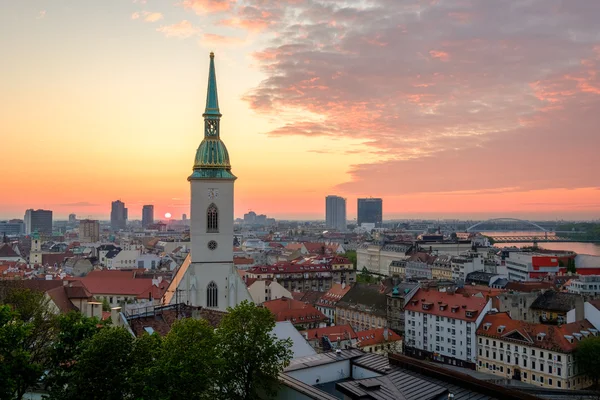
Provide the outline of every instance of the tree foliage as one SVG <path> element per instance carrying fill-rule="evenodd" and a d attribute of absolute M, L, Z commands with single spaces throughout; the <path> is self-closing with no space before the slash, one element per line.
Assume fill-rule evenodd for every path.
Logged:
<path fill-rule="evenodd" d="M 206 320 L 184 319 L 175 322 L 169 333 L 162 337 L 155 333 L 137 338 L 124 328 L 111 326 L 94 318 L 89 318 L 77 312 L 53 316 L 42 301 L 43 297 L 31 292 L 15 293 L 11 305 L 0 305 L 0 400 L 21 399 L 27 390 L 43 384 L 50 400 L 99 399 L 128 399 L 161 400 L 185 398 L 196 399 L 229 399 L 250 400 L 268 398 L 276 393 L 279 374 L 291 360 L 290 340 L 277 340 L 271 333 L 275 323 L 274 318 L 268 310 L 247 302 L 229 310 L 216 331 Z M 43 326 L 47 326 L 47 332 L 38 331 Z"/>
<path fill-rule="evenodd" d="M 29 344 L 34 325 L 30 322 L 24 322 L 19 318 L 19 314 L 6 305 L 0 305 L 0 399 L 21 399 L 25 393 L 26 389 L 37 382 L 41 376 L 42 372 L 42 368 L 40 364 L 31 362 L 31 353 L 29 350 Z"/>
<path fill-rule="evenodd" d="M 278 340 L 270 333 L 275 326 L 275 321 L 270 311 L 265 308 L 260 308 L 252 303 L 245 301 L 235 308 L 228 309 L 229 313 L 223 318 L 216 335 L 218 346 L 219 357 L 222 361 L 219 371 L 219 387 L 220 397 L 225 399 L 252 400 L 274 396 L 278 386 L 278 375 L 291 360 L 291 339 Z"/>
<path fill-rule="evenodd" d="M 578 345 L 575 353 L 575 357 L 579 370 L 593 381 L 595 386 L 597 387 L 600 380 L 600 337 L 588 337 L 581 341 Z"/>
<path fill-rule="evenodd" d="M 348 250 L 350 251 L 346 251 L 343 256 L 345 257 L 353 263 L 354 269 L 358 268 L 357 267 L 357 254 L 355 250 Z"/>

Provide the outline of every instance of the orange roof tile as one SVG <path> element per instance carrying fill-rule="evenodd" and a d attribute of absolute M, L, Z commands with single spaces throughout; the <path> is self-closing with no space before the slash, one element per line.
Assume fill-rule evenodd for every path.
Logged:
<path fill-rule="evenodd" d="M 362 347 L 392 342 L 394 342 L 402 339 L 401 336 L 394 332 L 390 329 L 385 328 L 378 328 L 357 332 L 358 340 L 357 346 Z M 386 341 L 384 333 L 386 329 L 388 337 Z"/>
<path fill-rule="evenodd" d="M 590 322 L 586 320 L 580 321 L 559 326 L 536 323 L 530 323 L 518 320 L 514 320 L 505 312 L 486 315 L 477 331 L 477 335 L 510 341 L 525 343 L 529 346 L 566 353 L 574 351 L 577 346 L 578 341 L 577 337 L 583 338 L 584 337 L 599 333 Z M 566 336 L 572 337 L 572 343 Z"/>
<path fill-rule="evenodd" d="M 345 340 L 352 339 L 356 339 L 358 335 L 357 334 L 350 325 L 339 325 L 335 326 L 332 326 L 307 330 L 302 333 L 306 333 L 307 340 L 312 340 L 321 338 L 327 336 L 330 341 Z"/>
<path fill-rule="evenodd" d="M 300 301 L 286 298 L 281 298 L 264 302 L 263 306 L 268 309 L 274 314 L 276 321 L 290 321 L 293 323 L 297 323 L 323 321 L 327 321 L 329 319 L 313 306 Z"/>
<path fill-rule="evenodd" d="M 475 321 L 486 305 L 488 300 L 482 297 L 468 296 L 446 292 L 441 292 L 434 290 L 419 289 L 411 299 L 409 303 L 405 306 L 405 310 L 452 318 L 467 321 Z M 468 311 L 472 311 L 472 316 L 467 316 Z"/>

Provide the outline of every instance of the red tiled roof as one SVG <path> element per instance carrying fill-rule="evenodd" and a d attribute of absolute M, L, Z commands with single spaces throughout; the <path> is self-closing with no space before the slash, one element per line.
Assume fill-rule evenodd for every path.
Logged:
<path fill-rule="evenodd" d="M 234 264 L 237 265 L 249 265 L 254 263 L 254 261 L 252 258 L 240 257 L 234 257 L 233 260 Z"/>
<path fill-rule="evenodd" d="M 580 321 L 559 326 L 551 325 L 530 323 L 518 320 L 514 320 L 505 312 L 486 315 L 477 331 L 477 335 L 511 341 L 527 343 L 527 345 L 549 350 L 560 351 L 566 353 L 571 352 L 576 348 L 578 341 L 576 334 L 580 334 L 582 339 L 586 334 L 580 331 L 587 332 L 587 335 L 591 336 L 595 330 L 593 325 L 587 320 Z M 573 337 L 573 344 L 565 336 L 565 335 Z M 500 333 L 498 330 L 501 326 L 505 326 Z M 543 333 L 543 338 L 537 336 Z"/>
<path fill-rule="evenodd" d="M 1 244 L 0 245 L 0 257 L 19 257 L 19 256 L 12 248 L 9 244 L 5 243 Z"/>
<path fill-rule="evenodd" d="M 468 297 L 460 294 L 455 294 L 430 290 L 419 289 L 411 299 L 409 303 L 405 306 L 405 310 L 452 318 L 467 321 L 475 321 L 486 305 L 488 300 L 484 298 L 472 296 Z M 473 316 L 467 317 L 467 311 L 473 311 Z M 429 308 L 424 310 L 424 306 Z"/>
<path fill-rule="evenodd" d="M 43 253 L 42 256 L 42 265 L 48 265 L 52 266 L 56 264 L 57 265 L 62 265 L 66 258 L 74 256 L 72 252 L 68 251 L 69 252 L 61 253 Z"/>
<path fill-rule="evenodd" d="M 509 290 L 520 292 L 530 292 L 551 289 L 554 287 L 554 284 L 550 282 L 545 282 L 539 281 L 541 282 L 508 282 L 504 289 Z"/>
<path fill-rule="evenodd" d="M 337 302 L 351 289 L 351 285 L 346 285 L 343 289 L 341 283 L 335 283 L 319 300 L 316 304 L 327 307 L 334 307 Z"/>
<path fill-rule="evenodd" d="M 466 294 L 472 296 L 481 293 L 485 297 L 494 297 L 506 292 L 506 290 L 502 289 L 491 288 L 486 286 L 476 285 L 467 285 L 463 287 L 456 290 L 456 294 Z"/>
<path fill-rule="evenodd" d="M 329 319 L 313 306 L 296 300 L 284 298 L 263 302 L 263 306 L 268 309 L 274 314 L 276 321 L 290 321 L 293 323 L 301 323 L 322 321 L 326 321 Z"/>
<path fill-rule="evenodd" d="M 89 275 L 81 279 L 81 280 L 93 295 L 97 295 L 101 294 L 106 295 L 126 295 L 144 298 L 148 298 L 149 293 L 154 293 L 152 279 L 145 279 L 100 277 L 89 277 Z M 161 296 L 152 298 L 160 298 L 162 295 Z"/>
<path fill-rule="evenodd" d="M 288 243 L 285 247 L 286 249 L 291 250 L 301 250 L 303 245 L 302 243 Z"/>
<path fill-rule="evenodd" d="M 306 334 L 307 340 L 311 340 L 318 339 L 322 337 L 327 336 L 330 341 L 344 340 L 355 339 L 357 338 L 357 334 L 350 325 L 338 325 L 336 326 L 332 326 L 320 328 L 306 330 L 304 333 Z"/>
<path fill-rule="evenodd" d="M 357 332 L 358 340 L 357 346 L 362 347 L 392 342 L 396 341 L 401 340 L 401 336 L 394 332 L 390 329 L 385 328 L 378 328 Z M 384 333 L 386 329 L 388 337 L 386 341 Z"/>
<path fill-rule="evenodd" d="M 86 278 L 103 279 L 103 278 L 112 279 L 132 279 L 136 276 L 136 271 L 132 270 L 109 270 L 103 269 L 105 270 L 94 270 L 90 272 L 86 276 Z"/>

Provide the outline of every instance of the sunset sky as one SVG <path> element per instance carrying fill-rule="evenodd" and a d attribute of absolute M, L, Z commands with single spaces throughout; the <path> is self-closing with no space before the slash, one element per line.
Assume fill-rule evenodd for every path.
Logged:
<path fill-rule="evenodd" d="M 324 218 L 325 196 L 333 193 L 348 198 L 348 220 L 356 216 L 356 197 L 383 197 L 384 218 L 470 218 L 503 217 L 567 219 L 600 218 L 600 1 L 586 0 L 242 0 L 9 0 L 0 2 L 0 151 L 3 172 L 0 187 L 0 218 L 22 218 L 26 208 L 52 208 L 56 220 L 74 212 L 81 218 L 108 218 L 111 200 L 122 199 L 129 209 L 130 219 L 140 219 L 142 204 L 155 204 L 155 216 L 189 214 L 189 182 L 194 155 L 203 135 L 202 113 L 205 105 L 209 52 L 214 50 L 222 119 L 221 136 L 228 148 L 236 181 L 235 216 L 251 210 L 278 218 Z"/>

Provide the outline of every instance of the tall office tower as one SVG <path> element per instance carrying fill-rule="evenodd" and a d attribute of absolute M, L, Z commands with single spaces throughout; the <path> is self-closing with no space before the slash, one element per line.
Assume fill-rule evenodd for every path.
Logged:
<path fill-rule="evenodd" d="M 154 206 L 152 205 L 144 205 L 142 211 L 142 225 L 143 227 L 147 227 L 149 225 L 154 223 Z"/>
<path fill-rule="evenodd" d="M 326 196 L 326 227 L 328 228 L 335 229 L 341 232 L 345 232 L 347 227 L 346 216 L 346 199 L 338 196 L 332 195 Z"/>
<path fill-rule="evenodd" d="M 38 209 L 40 210 L 27 209 L 25 215 L 24 219 L 25 225 L 25 233 L 29 235 L 35 232 L 41 233 L 52 234 L 52 217 L 53 215 L 51 210 L 46 210 Z"/>
<path fill-rule="evenodd" d="M 382 223 L 382 198 L 359 198 L 357 206 L 357 223 L 359 226 L 363 223 L 374 223 L 376 227 L 380 227 Z"/>
<path fill-rule="evenodd" d="M 112 202 L 111 215 L 111 229 L 117 231 L 121 229 L 126 229 L 127 222 L 128 212 L 127 208 L 125 208 L 125 204 L 119 200 Z"/>
<path fill-rule="evenodd" d="M 77 221 L 76 214 L 72 213 L 70 214 L 69 215 L 69 223 L 75 223 Z"/>
<path fill-rule="evenodd" d="M 187 214 L 182 214 L 182 221 L 185 221 L 183 222 L 187 221 Z"/>
<path fill-rule="evenodd" d="M 91 220 L 85 219 L 87 220 L 81 220 L 79 224 L 79 238 L 81 242 L 88 243 L 94 243 L 100 241 L 99 226 L 99 221 L 95 220 Z"/>

